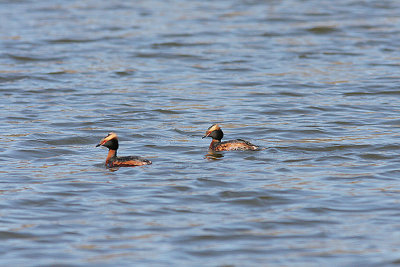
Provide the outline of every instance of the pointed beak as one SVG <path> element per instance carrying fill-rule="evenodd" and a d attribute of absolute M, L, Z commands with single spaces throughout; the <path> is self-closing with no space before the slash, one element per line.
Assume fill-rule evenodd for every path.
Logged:
<path fill-rule="evenodd" d="M 98 147 L 104 144 L 104 139 L 103 139 L 95 146 Z"/>
<path fill-rule="evenodd" d="M 209 136 L 211 132 L 207 132 L 206 135 L 205 135 L 201 138 L 203 139 Z"/>

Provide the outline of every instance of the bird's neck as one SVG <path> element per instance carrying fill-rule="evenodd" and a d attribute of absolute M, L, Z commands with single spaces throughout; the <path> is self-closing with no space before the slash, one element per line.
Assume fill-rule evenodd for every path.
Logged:
<path fill-rule="evenodd" d="M 221 140 L 213 139 L 212 140 L 210 144 L 209 149 L 213 150 L 215 147 L 216 146 L 221 142 Z"/>
<path fill-rule="evenodd" d="M 106 165 L 109 163 L 112 158 L 116 157 L 117 153 L 117 150 L 109 149 L 109 150 L 106 160 Z"/>

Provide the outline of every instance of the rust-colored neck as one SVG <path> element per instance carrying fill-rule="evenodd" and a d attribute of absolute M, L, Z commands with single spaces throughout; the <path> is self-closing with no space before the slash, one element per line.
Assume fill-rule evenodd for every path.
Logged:
<path fill-rule="evenodd" d="M 209 149 L 214 150 L 216 145 L 221 142 L 219 141 L 221 140 L 213 139 L 212 140 L 210 144 Z"/>
<path fill-rule="evenodd" d="M 106 160 L 106 165 L 108 165 L 111 158 L 116 157 L 117 150 L 115 150 L 109 149 L 109 150 Z"/>

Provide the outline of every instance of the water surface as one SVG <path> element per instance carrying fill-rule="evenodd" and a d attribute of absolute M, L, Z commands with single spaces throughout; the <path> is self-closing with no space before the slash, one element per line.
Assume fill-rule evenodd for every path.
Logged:
<path fill-rule="evenodd" d="M 65 1 L 6 1 L 0 1 L 0 109 L 0 170 L 1 178 L 0 264 L 17 266 L 89 266 L 93 265 L 190 266 L 338 266 L 394 265 L 400 262 L 399 160 L 400 90 L 398 85 L 400 5 L 397 1 L 214 1 Z M 150 166 L 109 170 L 103 166 L 107 150 L 94 147 L 111 130 L 120 136 L 120 155 L 139 155 L 154 161 Z M 254 152 L 228 152 L 215 155 L 208 154 L 209 140 L 201 138 L 207 128 L 215 122 L 220 123 L 227 139 L 244 138 L 265 148 Z"/>

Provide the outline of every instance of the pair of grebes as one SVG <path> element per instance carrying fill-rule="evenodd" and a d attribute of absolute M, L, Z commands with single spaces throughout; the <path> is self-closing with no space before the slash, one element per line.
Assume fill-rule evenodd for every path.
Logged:
<path fill-rule="evenodd" d="M 135 156 L 117 157 L 117 151 L 119 146 L 118 139 L 117 135 L 113 132 L 104 137 L 96 147 L 103 146 L 109 149 L 105 164 L 108 167 L 129 167 L 147 165 L 153 163 L 149 160 L 139 157 Z M 212 139 L 209 149 L 217 152 L 221 151 L 242 150 L 257 150 L 260 148 L 247 141 L 240 139 L 233 140 L 221 142 L 224 134 L 218 124 L 214 124 L 207 129 L 206 134 L 201 138 L 211 137 Z"/>

